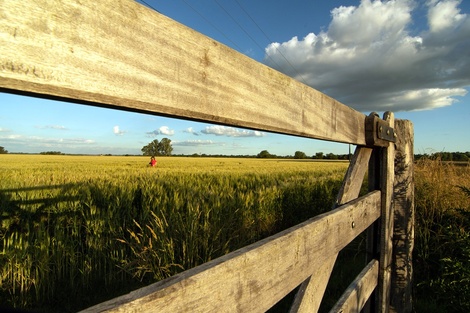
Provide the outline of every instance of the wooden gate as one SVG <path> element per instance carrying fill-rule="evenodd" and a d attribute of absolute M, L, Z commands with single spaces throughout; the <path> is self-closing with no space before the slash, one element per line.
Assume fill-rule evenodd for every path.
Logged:
<path fill-rule="evenodd" d="M 317 312 L 338 253 L 364 230 L 368 232 L 368 263 L 359 276 L 353 281 L 332 311 L 337 312 L 358 312 L 364 309 L 376 312 L 411 312 L 411 253 L 413 246 L 413 132 L 410 121 L 395 120 L 393 114 L 388 112 L 381 118 L 373 113 L 367 116 L 350 108 L 327 96 L 135 2 L 128 0 L 0 0 L 0 91 L 61 100 L 117 109 L 203 121 L 352 144 L 357 146 L 333 210 L 268 238 L 165 280 L 85 310 L 85 312 L 264 312 L 293 290 L 300 287 L 290 312 Z M 368 172 L 369 194 L 358 198 L 360 185 Z"/>

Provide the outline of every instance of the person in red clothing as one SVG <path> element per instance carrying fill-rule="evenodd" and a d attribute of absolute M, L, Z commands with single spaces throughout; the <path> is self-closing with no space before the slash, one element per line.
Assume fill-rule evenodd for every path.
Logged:
<path fill-rule="evenodd" d="M 151 167 L 155 167 L 157 163 L 157 162 L 154 156 L 152 156 L 150 161 L 149 164 Z"/>

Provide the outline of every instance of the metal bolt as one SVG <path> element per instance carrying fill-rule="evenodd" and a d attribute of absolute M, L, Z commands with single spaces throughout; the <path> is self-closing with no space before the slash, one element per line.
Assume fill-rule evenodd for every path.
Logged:
<path fill-rule="evenodd" d="M 355 222 L 351 222 L 353 223 L 351 224 L 352 228 L 355 228 Z"/>

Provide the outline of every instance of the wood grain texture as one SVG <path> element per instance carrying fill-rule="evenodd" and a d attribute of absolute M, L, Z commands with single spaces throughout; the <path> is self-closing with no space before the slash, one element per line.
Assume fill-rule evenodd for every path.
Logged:
<path fill-rule="evenodd" d="M 393 255 L 391 289 L 391 304 L 390 311 L 407 313 L 412 312 L 412 285 L 413 267 L 412 255 L 414 244 L 414 228 L 415 224 L 414 197 L 414 172 L 413 125 L 410 121 L 397 119 L 395 122 L 395 131 L 397 135 L 395 154 L 395 171 L 394 194 L 393 208 L 394 214 Z"/>
<path fill-rule="evenodd" d="M 326 288 L 337 258 L 338 254 L 332 256 L 322 264 L 320 266 L 309 278 L 302 283 L 296 295 L 290 310 L 289 313 L 306 313 L 317 312 L 321 304 Z"/>
<path fill-rule="evenodd" d="M 337 209 L 321 215 L 273 236 L 165 280 L 85 310 L 84 312 L 255 312 L 264 312 L 271 307 L 310 276 L 320 267 L 377 219 L 380 215 L 381 192 L 376 191 L 349 203 Z"/>
<path fill-rule="evenodd" d="M 336 200 L 336 206 L 341 205 L 358 197 L 364 178 L 369 166 L 369 162 L 372 151 L 372 148 L 358 146 L 356 149 L 352 158 Z"/>
<path fill-rule="evenodd" d="M 377 285 L 379 265 L 377 260 L 373 260 L 366 266 L 352 283 L 348 287 L 346 291 L 330 311 L 330 313 L 359 313 L 362 309 Z"/>
<path fill-rule="evenodd" d="M 385 313 L 389 312 L 390 304 L 390 292 L 391 274 L 393 247 L 393 233 L 394 217 L 392 203 L 394 188 L 394 172 L 395 150 L 395 145 L 391 143 L 388 147 L 382 148 L 381 159 L 381 181 L 380 179 L 382 197 L 380 225 L 380 244 L 379 273 L 377 312 Z M 387 121 L 389 126 L 393 127 L 395 123 L 393 113 L 385 111 L 383 119 Z"/>
<path fill-rule="evenodd" d="M 24 92 L 46 97 L 55 97 L 74 100 L 108 107 L 224 124 L 327 140 L 356 144 L 365 144 L 364 115 L 313 89 L 131 0 L 80 0 L 2 0 L 0 8 L 0 90 L 11 92 Z"/>
<path fill-rule="evenodd" d="M 290 311 L 290 313 L 299 312 L 317 312 L 319 308 L 338 254 L 336 254 L 318 268 L 314 274 L 302 283 L 297 293 Z M 369 164 L 369 159 L 371 155 L 372 149 L 366 147 L 358 146 L 356 149 L 347 171 L 341 187 L 338 193 L 335 208 L 357 198 L 359 195 L 363 180 Z"/>
<path fill-rule="evenodd" d="M 380 256 L 380 218 L 366 230 L 366 264 L 375 259 L 378 260 Z M 368 178 L 368 190 L 380 190 L 381 170 L 380 172 L 381 158 L 381 150 L 384 149 L 380 147 L 376 147 L 372 149 L 372 153 L 369 161 Z M 363 309 L 363 313 L 367 313 L 376 312 L 377 292 L 375 292 L 371 301 L 368 301 Z"/>

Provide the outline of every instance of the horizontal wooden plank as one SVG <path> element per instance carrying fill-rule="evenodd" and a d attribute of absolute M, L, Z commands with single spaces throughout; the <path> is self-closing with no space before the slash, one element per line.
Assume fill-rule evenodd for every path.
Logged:
<path fill-rule="evenodd" d="M 0 90 L 8 92 L 25 92 L 47 97 L 53 97 L 109 107 L 237 126 L 327 140 L 363 145 L 365 141 L 364 115 L 313 89 L 131 0 L 80 0 L 2 0 L 0 8 Z"/>
<path fill-rule="evenodd" d="M 345 292 L 335 305 L 330 311 L 330 313 L 359 313 L 362 309 L 377 285 L 378 281 L 379 264 L 377 260 L 372 260 L 361 272 L 354 281 L 350 284 Z"/>
<path fill-rule="evenodd" d="M 234 312 L 264 312 L 301 283 L 377 219 L 380 215 L 380 191 L 376 191 L 336 209 L 316 217 L 285 231 L 170 278 L 85 310 L 84 312 Z"/>

